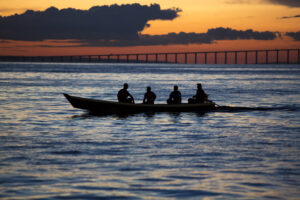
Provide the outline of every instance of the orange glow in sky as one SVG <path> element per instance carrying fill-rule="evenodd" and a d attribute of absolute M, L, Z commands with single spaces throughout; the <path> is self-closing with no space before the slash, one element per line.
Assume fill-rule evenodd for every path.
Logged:
<path fill-rule="evenodd" d="M 300 7 L 289 7 L 285 5 L 274 4 L 258 0 L 248 1 L 248 3 L 240 3 L 236 0 L 216 0 L 212 1 L 202 0 L 179 0 L 175 1 L 165 0 L 158 0 L 154 2 L 149 0 L 144 0 L 139 4 L 146 5 L 153 3 L 158 3 L 162 9 L 174 8 L 173 7 L 182 9 L 178 17 L 173 20 L 159 20 L 149 21 L 150 27 L 143 30 L 141 34 L 157 35 L 166 34 L 173 32 L 177 33 L 182 32 L 206 33 L 208 29 L 219 27 L 230 28 L 238 30 L 244 30 L 251 29 L 255 31 L 269 31 L 281 33 L 284 37 L 270 41 L 240 40 L 232 41 L 217 41 L 211 44 L 176 45 L 172 45 L 125 47 L 68 47 L 64 48 L 50 47 L 44 46 L 52 43 L 48 41 L 35 42 L 9 41 L 0 39 L 0 55 L 63 55 L 125 53 L 151 52 L 156 51 L 162 52 L 187 51 L 223 50 L 246 49 L 289 48 L 300 48 L 300 42 L 284 36 L 284 32 L 298 32 L 300 29 L 300 17 L 292 17 L 300 14 Z M 29 9 L 42 11 L 52 6 L 61 9 L 65 8 L 88 9 L 94 6 L 98 6 L 115 4 L 131 4 L 137 2 L 132 0 L 101 0 L 103 1 L 95 0 L 28 0 L 15 0 L 3 1 L 0 1 L 0 16 L 6 16 L 22 13 Z M 286 19 L 280 19 L 283 17 L 291 17 Z M 42 47 L 38 46 L 45 45 Z"/>

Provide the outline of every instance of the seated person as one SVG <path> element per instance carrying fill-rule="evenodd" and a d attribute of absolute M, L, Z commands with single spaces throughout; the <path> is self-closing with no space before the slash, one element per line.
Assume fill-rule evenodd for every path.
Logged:
<path fill-rule="evenodd" d="M 208 99 L 208 95 L 206 94 L 202 88 L 202 86 L 199 82 L 197 85 L 197 90 L 196 95 L 195 95 L 191 98 L 188 99 L 188 103 L 191 104 L 204 103 L 205 101 L 209 101 Z"/>
<path fill-rule="evenodd" d="M 181 104 L 181 93 L 178 89 L 178 86 L 176 85 L 175 84 L 174 89 L 170 94 L 169 99 L 167 101 L 168 104 Z"/>
<path fill-rule="evenodd" d="M 155 98 L 156 100 L 156 95 L 155 93 L 151 91 L 151 87 L 149 85 L 147 88 L 147 91 L 144 95 L 143 104 L 154 104 Z"/>
<path fill-rule="evenodd" d="M 117 95 L 118 99 L 119 102 L 124 103 L 133 103 L 134 105 L 134 99 L 132 95 L 127 91 L 128 87 L 128 85 L 129 84 L 125 83 L 124 82 L 123 89 L 120 90 Z"/>

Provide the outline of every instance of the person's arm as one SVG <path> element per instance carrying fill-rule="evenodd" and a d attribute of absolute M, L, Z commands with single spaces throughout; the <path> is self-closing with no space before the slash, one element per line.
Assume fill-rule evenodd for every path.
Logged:
<path fill-rule="evenodd" d="M 203 89 L 201 93 L 201 98 L 204 100 L 208 100 L 208 94 L 206 94 L 206 93 Z"/>
<path fill-rule="evenodd" d="M 208 100 L 208 97 L 209 95 L 205 93 L 205 100 Z"/>
<path fill-rule="evenodd" d="M 169 96 L 170 101 L 172 98 L 173 100 L 173 92 L 171 92 Z"/>
<path fill-rule="evenodd" d="M 199 90 L 197 90 L 196 93 L 192 98 L 197 99 L 199 96 Z"/>
<path fill-rule="evenodd" d="M 182 92 L 179 92 L 179 96 L 180 104 L 182 102 L 181 93 Z"/>
<path fill-rule="evenodd" d="M 120 103 L 120 90 L 117 95 L 118 100 Z"/>
<path fill-rule="evenodd" d="M 129 93 L 129 96 L 134 100 L 133 96 Z"/>
<path fill-rule="evenodd" d="M 145 104 L 146 94 L 144 94 L 143 104 Z"/>
<path fill-rule="evenodd" d="M 129 95 L 132 99 L 133 103 L 135 103 L 133 96 L 128 92 Z"/>

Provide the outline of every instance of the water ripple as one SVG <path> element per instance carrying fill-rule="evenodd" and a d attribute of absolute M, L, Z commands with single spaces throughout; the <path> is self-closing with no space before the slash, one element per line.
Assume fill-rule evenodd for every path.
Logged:
<path fill-rule="evenodd" d="M 3 199 L 163 199 L 299 199 L 300 173 L 299 145 L 300 111 L 300 71 L 298 65 L 226 65 L 178 65 L 122 64 L 18 63 L 0 63 L 0 196 Z M 195 93 L 196 83 L 201 82 L 212 100 L 224 106 L 214 112 L 202 113 L 145 113 L 125 115 L 97 115 L 72 108 L 63 96 L 63 92 L 79 96 L 116 101 L 116 94 L 124 82 L 129 82 L 130 90 L 138 103 L 142 101 L 146 86 L 151 85 L 157 96 L 157 103 L 165 103 L 174 84 L 179 85 L 184 102 Z"/>

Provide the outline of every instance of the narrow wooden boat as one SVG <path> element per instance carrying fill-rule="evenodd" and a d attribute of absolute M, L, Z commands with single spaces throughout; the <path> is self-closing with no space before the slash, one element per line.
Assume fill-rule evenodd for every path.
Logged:
<path fill-rule="evenodd" d="M 78 97 L 69 95 L 64 93 L 64 95 L 74 108 L 84 109 L 96 113 L 113 113 L 111 114 L 118 113 L 129 113 L 152 112 L 203 112 L 213 110 L 216 108 L 216 104 L 212 102 L 209 102 L 201 104 L 175 104 L 171 105 L 165 104 L 134 104 L 114 102 L 110 101 L 98 100 L 86 98 Z"/>

